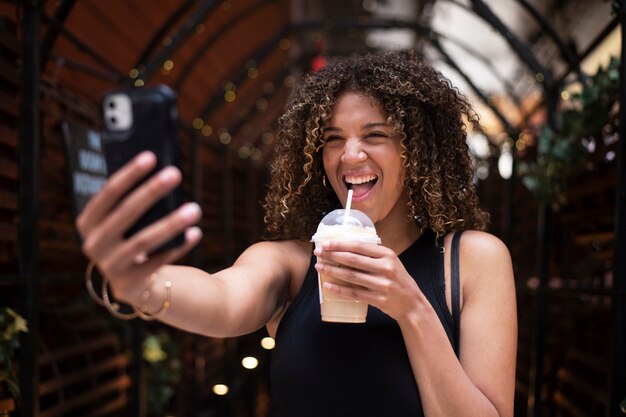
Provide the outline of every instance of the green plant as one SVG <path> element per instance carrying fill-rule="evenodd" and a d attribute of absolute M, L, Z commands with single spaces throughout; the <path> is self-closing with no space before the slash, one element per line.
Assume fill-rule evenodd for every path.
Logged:
<path fill-rule="evenodd" d="M 558 113 L 556 117 L 556 131 L 545 125 L 538 136 L 536 160 L 531 162 L 520 162 L 517 174 L 522 175 L 522 182 L 541 202 L 556 208 L 565 203 L 565 199 L 569 176 L 584 164 L 586 151 L 583 141 L 595 137 L 596 140 L 601 140 L 602 129 L 607 122 L 618 95 L 619 71 L 619 60 L 612 57 L 606 69 L 600 68 L 596 74 L 592 76 L 579 92 L 571 95 L 571 108 Z"/>
<path fill-rule="evenodd" d="M 168 405 L 175 393 L 175 388 L 180 380 L 181 372 L 181 366 L 177 344 L 165 330 L 154 334 L 150 334 L 144 339 L 142 355 L 144 360 L 147 364 L 148 371 L 147 386 L 147 415 L 163 415 Z"/>
<path fill-rule="evenodd" d="M 10 396 L 16 399 L 19 395 L 19 387 L 16 370 L 13 367 L 14 354 L 19 347 L 19 333 L 28 331 L 26 320 L 9 307 L 0 306 L 0 398 L 6 397 L 7 393 L 4 392 L 4 387 L 6 387 Z"/>

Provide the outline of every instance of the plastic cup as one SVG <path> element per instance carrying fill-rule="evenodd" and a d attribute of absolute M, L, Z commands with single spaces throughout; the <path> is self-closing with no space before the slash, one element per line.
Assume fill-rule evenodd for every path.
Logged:
<path fill-rule="evenodd" d="M 326 215 L 319 224 L 316 232 L 311 239 L 317 248 L 327 241 L 359 241 L 380 244 L 381 240 L 377 235 L 374 225 L 366 214 L 358 210 L 353 209 L 348 211 L 347 215 L 345 209 L 337 209 Z M 345 286 L 355 286 L 344 281 L 322 274 L 318 273 L 318 279 L 321 314 L 321 321 L 343 323 L 365 323 L 367 314 L 368 304 L 363 302 L 344 299 L 330 292 L 323 287 L 324 282 L 336 283 Z"/>

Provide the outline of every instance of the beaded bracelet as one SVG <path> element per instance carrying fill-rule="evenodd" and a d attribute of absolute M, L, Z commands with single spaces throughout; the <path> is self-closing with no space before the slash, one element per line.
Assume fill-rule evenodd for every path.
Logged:
<path fill-rule="evenodd" d="M 142 301 L 144 304 L 140 307 L 136 305 L 132 305 L 137 315 L 137 316 L 145 320 L 155 320 L 158 316 L 163 314 L 170 307 L 171 303 L 171 292 L 172 284 L 169 280 L 163 283 L 166 289 L 166 298 L 161 305 L 157 311 L 153 312 L 148 312 L 147 307 L 145 304 L 151 296 L 150 290 L 155 283 L 158 278 L 156 274 L 152 274 L 151 279 L 151 283 L 149 287 L 142 293 Z"/>
<path fill-rule="evenodd" d="M 119 319 L 126 320 L 130 320 L 139 316 L 135 310 L 131 313 L 124 313 L 120 312 L 120 304 L 116 302 L 111 302 L 108 292 L 108 281 L 103 277 L 102 286 L 102 298 L 105 306 L 113 316 Z"/>
<path fill-rule="evenodd" d="M 92 299 L 100 305 L 105 307 L 114 317 L 124 320 L 130 320 L 138 317 L 145 320 L 155 320 L 167 310 L 171 306 L 172 284 L 169 280 L 164 283 L 166 290 L 166 298 L 156 312 L 148 312 L 146 304 L 151 295 L 150 291 L 158 278 L 156 274 L 151 275 L 151 284 L 146 288 L 142 294 L 142 301 L 143 305 L 139 308 L 137 305 L 131 304 L 133 311 L 132 313 L 122 313 L 120 304 L 116 302 L 112 302 L 108 292 L 108 281 L 103 277 L 102 284 L 102 297 L 99 297 L 94 288 L 92 280 L 93 271 L 96 263 L 92 260 L 88 265 L 85 272 L 85 281 L 88 292 Z"/>
<path fill-rule="evenodd" d="M 105 306 L 104 302 L 102 298 L 98 296 L 94 289 L 92 281 L 92 276 L 95 264 L 92 260 L 88 265 L 85 272 L 85 281 L 88 292 L 92 299 L 101 306 Z"/>

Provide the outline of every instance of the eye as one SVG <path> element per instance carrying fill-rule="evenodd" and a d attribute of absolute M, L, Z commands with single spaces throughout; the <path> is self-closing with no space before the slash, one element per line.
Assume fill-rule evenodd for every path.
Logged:
<path fill-rule="evenodd" d="M 365 137 L 367 141 L 376 143 L 379 142 L 384 142 L 390 138 L 390 135 L 384 132 L 378 131 L 374 131 L 372 132 L 368 132 L 365 136 Z"/>
<path fill-rule="evenodd" d="M 329 145 L 327 144 L 337 143 L 343 139 L 342 137 L 335 135 L 328 135 L 324 140 L 325 144 Z"/>

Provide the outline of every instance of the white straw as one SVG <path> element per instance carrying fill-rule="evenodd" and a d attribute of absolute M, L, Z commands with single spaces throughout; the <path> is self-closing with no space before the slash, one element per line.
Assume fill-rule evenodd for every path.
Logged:
<path fill-rule="evenodd" d="M 353 193 L 353 189 L 349 189 L 345 208 L 344 220 L 344 224 L 346 223 L 347 219 L 350 215 L 350 211 Z"/>

